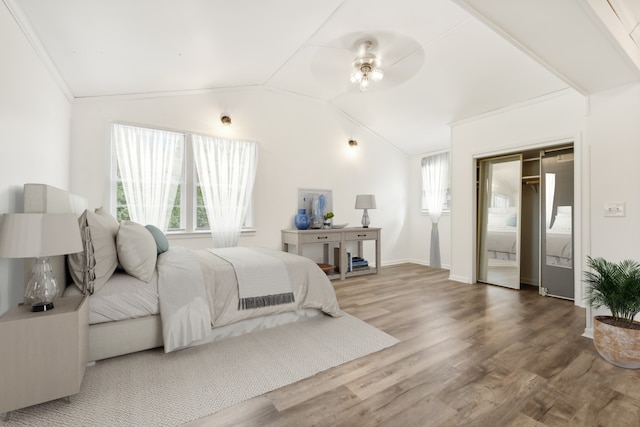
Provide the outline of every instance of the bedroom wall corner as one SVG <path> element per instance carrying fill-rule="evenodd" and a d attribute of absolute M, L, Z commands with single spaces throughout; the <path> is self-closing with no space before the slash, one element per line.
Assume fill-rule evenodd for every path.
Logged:
<path fill-rule="evenodd" d="M 327 103 L 262 87 L 250 87 L 171 96 L 120 97 L 77 101 L 73 104 L 71 190 L 88 198 L 90 206 L 108 205 L 110 156 L 109 137 L 110 124 L 116 121 L 223 137 L 257 141 L 261 147 L 254 191 L 254 232 L 240 237 L 239 245 L 281 248 L 281 229 L 292 228 L 297 206 L 297 190 L 301 188 L 332 190 L 335 224 L 348 223 L 350 227 L 360 226 L 362 211 L 354 209 L 356 194 L 376 194 L 377 209 L 369 212 L 372 227 L 382 227 L 382 264 L 407 259 L 407 220 L 408 156 L 394 148 Z M 171 239 L 177 244 L 189 247 L 211 247 L 208 235 Z M 224 130 L 220 124 L 219 117 L 222 110 L 231 115 L 234 124 Z M 373 247 L 365 248 L 365 258 L 374 259 Z M 356 139 L 359 143 L 356 150 L 348 145 L 348 139 Z"/>
<path fill-rule="evenodd" d="M 71 109 L 69 102 L 32 47 L 5 4 L 0 2 L 0 49 L 3 53 L 3 62 L 0 68 L 0 102 L 3 154 L 0 163 L 0 213 L 22 212 L 22 188 L 26 182 L 40 182 L 67 189 L 69 182 L 69 132 Z M 23 290 L 23 260 L 0 259 L 0 316 L 22 300 Z"/>

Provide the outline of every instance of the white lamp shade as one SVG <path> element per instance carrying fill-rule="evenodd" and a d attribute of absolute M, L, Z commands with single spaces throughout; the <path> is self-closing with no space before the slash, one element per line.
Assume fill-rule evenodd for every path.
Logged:
<path fill-rule="evenodd" d="M 355 209 L 376 209 L 376 204 L 375 195 L 367 194 L 363 195 L 356 195 Z"/>
<path fill-rule="evenodd" d="M 58 255 L 76 253 L 83 250 L 77 217 L 73 214 L 51 214 L 11 213 L 4 214 L 0 226 L 0 257 L 9 258 L 26 258 Z"/>

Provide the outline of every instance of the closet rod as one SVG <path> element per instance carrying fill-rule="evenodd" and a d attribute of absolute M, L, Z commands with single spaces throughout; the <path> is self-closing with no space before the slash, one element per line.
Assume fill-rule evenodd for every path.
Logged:
<path fill-rule="evenodd" d="M 548 153 L 565 150 L 572 149 L 574 148 L 573 144 L 569 146 L 558 147 L 546 149 L 542 149 L 542 155 L 544 155 L 547 153 Z"/>

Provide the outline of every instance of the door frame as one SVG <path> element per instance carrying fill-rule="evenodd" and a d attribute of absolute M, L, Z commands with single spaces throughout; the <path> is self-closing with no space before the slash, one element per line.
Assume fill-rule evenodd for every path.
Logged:
<path fill-rule="evenodd" d="M 478 241 L 477 230 L 477 208 L 478 204 L 476 187 L 477 183 L 475 171 L 478 159 L 528 151 L 538 149 L 548 149 L 553 147 L 572 143 L 574 148 L 574 204 L 576 211 L 574 215 L 574 253 L 576 261 L 574 265 L 575 272 L 574 277 L 574 283 L 575 295 L 574 304 L 587 309 L 585 336 L 592 336 L 592 323 L 591 308 L 584 301 L 584 289 L 582 281 L 582 271 L 587 270 L 586 261 L 583 254 L 590 252 L 590 243 L 588 226 L 590 217 L 588 192 L 590 188 L 588 178 L 590 174 L 588 149 L 583 146 L 582 133 L 578 133 L 526 142 L 521 144 L 516 143 L 498 150 L 474 152 L 471 156 L 471 164 L 474 169 L 473 178 L 469 185 L 473 187 L 472 195 L 475 199 L 474 204 L 475 209 L 471 213 L 472 220 L 474 225 L 473 230 L 472 249 L 473 261 L 471 266 L 472 278 L 477 282 L 477 262 L 478 250 L 477 245 Z"/>
<path fill-rule="evenodd" d="M 477 159 L 478 167 L 478 177 L 479 185 L 477 195 L 477 203 L 476 210 L 478 217 L 477 219 L 476 230 L 477 251 L 476 256 L 476 280 L 480 282 L 481 267 L 481 263 L 483 259 L 481 248 L 484 247 L 482 240 L 483 234 L 486 239 L 488 233 L 487 229 L 488 219 L 484 215 L 489 208 L 486 204 L 485 197 L 492 197 L 493 193 L 489 194 L 482 190 L 481 185 L 482 187 L 487 170 L 482 165 L 490 163 L 493 165 L 505 162 L 519 162 L 518 182 L 515 184 L 519 187 L 518 194 L 517 207 L 518 211 L 517 220 L 518 227 L 516 231 L 516 243 L 518 246 L 516 254 L 516 260 L 518 282 L 512 286 L 505 283 L 496 283 L 490 282 L 488 277 L 481 282 L 515 289 L 521 289 L 521 283 L 519 279 L 521 274 L 520 261 L 521 251 L 520 247 L 521 239 L 521 228 L 522 196 L 521 182 L 522 180 L 522 167 L 523 157 L 522 153 L 509 154 L 486 158 Z"/>

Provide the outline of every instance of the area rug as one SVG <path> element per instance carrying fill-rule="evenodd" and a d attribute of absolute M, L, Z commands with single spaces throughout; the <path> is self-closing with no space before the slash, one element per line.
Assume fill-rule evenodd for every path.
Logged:
<path fill-rule="evenodd" d="M 62 399 L 12 412 L 9 421 L 2 424 L 9 426 L 175 426 L 209 415 L 243 401 L 311 376 L 319 372 L 391 346 L 398 342 L 395 338 L 346 313 L 340 319 L 323 316 L 172 353 L 166 354 L 160 349 L 141 352 L 98 362 L 95 366 L 87 368 L 80 393 L 71 398 L 71 404 Z"/>

